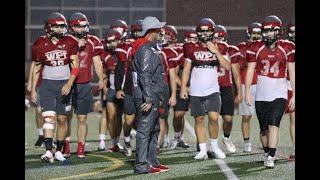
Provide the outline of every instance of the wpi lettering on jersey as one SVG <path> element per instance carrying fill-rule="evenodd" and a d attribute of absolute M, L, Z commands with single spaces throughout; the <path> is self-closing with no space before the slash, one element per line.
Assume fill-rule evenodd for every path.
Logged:
<path fill-rule="evenodd" d="M 217 60 L 216 55 L 210 52 L 206 51 L 196 51 L 198 52 L 194 52 L 194 57 L 195 55 L 196 60 L 203 61 L 208 61 Z"/>
<path fill-rule="evenodd" d="M 47 61 L 61 60 L 65 60 L 67 56 L 67 51 L 65 50 L 53 50 L 55 51 L 46 52 L 45 55 L 47 57 Z"/>

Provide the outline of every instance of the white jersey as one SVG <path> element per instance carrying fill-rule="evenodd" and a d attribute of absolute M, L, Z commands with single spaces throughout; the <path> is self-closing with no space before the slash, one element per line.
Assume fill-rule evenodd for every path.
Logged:
<path fill-rule="evenodd" d="M 256 101 L 267 101 L 269 102 L 274 100 L 278 98 L 282 98 L 287 99 L 288 94 L 287 80 L 286 78 L 270 78 L 272 77 L 258 75 L 257 79 L 256 96 Z"/>
<path fill-rule="evenodd" d="M 68 80 L 70 77 L 70 68 L 68 63 L 67 65 L 57 66 L 50 66 L 44 65 L 43 71 L 42 74 L 42 79 L 57 80 Z"/>
<path fill-rule="evenodd" d="M 218 92 L 219 92 L 219 88 L 218 77 L 217 67 L 216 65 L 213 69 L 212 67 L 206 68 L 200 68 L 194 67 L 191 72 L 190 87 L 190 95 L 193 96 L 201 96 L 199 97 L 207 96 L 213 93 Z"/>

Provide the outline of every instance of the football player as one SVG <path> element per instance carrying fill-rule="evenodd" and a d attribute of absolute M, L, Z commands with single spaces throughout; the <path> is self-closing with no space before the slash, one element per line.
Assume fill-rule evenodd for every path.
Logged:
<path fill-rule="evenodd" d="M 44 133 L 44 141 L 46 148 L 46 152 L 41 157 L 42 160 L 46 162 L 53 162 L 54 158 L 60 161 L 64 161 L 65 159 L 61 152 L 66 134 L 67 126 L 66 128 L 67 115 L 71 110 L 71 95 L 70 91 L 73 83 L 79 71 L 78 64 L 78 58 L 77 54 L 79 50 L 78 45 L 81 45 L 74 36 L 66 34 L 67 30 L 67 23 L 65 18 L 61 13 L 55 12 L 50 14 L 46 22 L 45 27 L 46 35 L 39 37 L 33 45 L 32 49 L 33 49 L 35 65 L 33 72 L 33 78 L 31 94 L 33 103 L 37 101 L 36 84 L 39 77 L 39 71 L 42 67 L 41 83 L 39 87 L 40 101 L 42 112 L 42 116 L 44 119 L 43 127 Z M 56 151 L 53 158 L 52 146 L 56 116 L 58 120 L 57 131 L 56 135 L 57 143 Z"/>
<path fill-rule="evenodd" d="M 77 115 L 78 129 L 77 133 L 78 135 L 78 139 L 77 158 L 85 158 L 84 150 L 87 133 L 87 114 L 93 111 L 93 99 L 92 88 L 90 82 L 92 79 L 92 67 L 93 65 L 99 80 L 98 84 L 101 90 L 104 86 L 104 74 L 101 61 L 100 56 L 103 50 L 103 46 L 100 40 L 96 36 L 89 34 L 89 22 L 86 16 L 83 13 L 77 12 L 71 15 L 69 19 L 69 30 L 71 33 L 83 46 L 79 47 L 80 49 L 78 56 L 79 60 L 79 73 L 77 77 L 73 86 L 73 97 L 75 113 Z M 65 156 L 70 156 L 70 150 L 64 151 Z"/>
<path fill-rule="evenodd" d="M 232 153 L 236 151 L 236 148 L 232 141 L 230 136 L 232 128 L 233 122 L 232 123 L 234 112 L 234 103 L 239 104 L 243 99 L 242 95 L 242 91 L 240 73 L 240 67 L 238 62 L 241 55 L 238 48 L 235 46 L 227 44 L 227 53 L 231 62 L 231 71 L 223 68 L 219 66 L 218 72 L 219 80 L 218 78 L 220 88 L 221 98 L 222 103 L 221 108 L 221 114 L 223 121 L 223 130 L 224 136 L 222 137 L 222 141 L 226 146 L 227 150 Z M 215 25 L 214 39 L 218 44 L 227 43 L 228 36 L 227 31 L 225 27 L 221 25 Z M 237 93 L 236 97 L 234 99 L 232 74 L 235 82 Z"/>
<path fill-rule="evenodd" d="M 262 24 L 262 33 L 263 41 L 257 41 L 252 43 L 247 51 L 247 58 L 248 64 L 246 76 L 245 87 L 246 94 L 245 98 L 248 105 L 255 103 L 256 111 L 260 127 L 260 139 L 265 153 L 264 160 L 264 165 L 269 168 L 274 168 L 274 158 L 279 139 L 279 128 L 282 117 L 285 111 L 286 103 L 288 98 L 287 77 L 289 73 L 291 88 L 292 86 L 292 96 L 289 102 L 289 109 L 294 111 L 295 107 L 295 53 L 292 42 L 286 41 L 280 39 L 282 25 L 282 21 L 276 16 L 272 15 L 265 18 Z M 254 103 L 252 97 L 250 89 L 253 77 L 253 73 L 255 70 L 258 73 L 257 80 L 256 98 Z"/>
<path fill-rule="evenodd" d="M 219 147 L 217 141 L 218 140 L 219 126 L 218 120 L 221 106 L 221 100 L 218 81 L 218 74 L 217 70 L 220 65 L 227 70 L 230 70 L 231 66 L 227 54 L 227 45 L 218 47 L 217 43 L 212 43 L 214 32 L 214 27 L 215 23 L 209 18 L 202 18 L 197 26 L 196 31 L 200 42 L 192 44 L 184 44 L 184 50 L 185 60 L 182 78 L 182 83 L 180 96 L 184 99 L 188 98 L 188 94 L 190 94 L 191 114 L 195 119 L 195 130 L 200 148 L 200 152 L 193 158 L 198 159 L 208 159 L 206 144 L 206 135 L 204 123 L 205 114 L 208 114 L 209 121 L 208 131 L 209 129 L 210 143 L 210 150 L 214 153 L 216 158 L 225 158 L 225 155 Z M 191 70 L 190 87 L 190 92 L 187 91 L 187 84 L 189 76 Z"/>
<path fill-rule="evenodd" d="M 242 89 L 243 97 L 245 96 L 245 81 L 247 68 L 246 53 L 247 49 L 249 48 L 250 44 L 256 41 L 260 41 L 262 40 L 261 23 L 256 22 L 252 22 L 247 28 L 247 40 L 248 41 L 239 43 L 237 47 L 238 47 L 240 51 L 242 56 L 239 60 L 242 85 Z M 242 116 L 242 124 L 241 122 L 242 133 L 244 141 L 244 152 L 251 152 L 252 146 L 250 140 L 250 120 L 252 116 L 256 114 L 255 111 L 255 105 L 254 103 L 250 106 L 243 100 L 239 105 L 238 112 L 240 113 L 238 114 Z M 257 79 L 257 74 L 254 70 L 253 74 L 254 72 L 252 83 L 250 89 L 253 100 L 253 103 L 255 100 L 256 87 Z"/>

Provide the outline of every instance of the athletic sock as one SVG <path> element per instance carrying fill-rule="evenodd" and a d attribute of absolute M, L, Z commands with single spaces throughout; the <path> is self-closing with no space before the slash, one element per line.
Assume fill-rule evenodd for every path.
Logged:
<path fill-rule="evenodd" d="M 224 137 L 227 138 L 231 137 L 230 136 L 230 134 L 228 134 L 224 133 Z"/>
<path fill-rule="evenodd" d="M 272 158 L 273 157 L 275 156 L 276 148 L 269 148 L 269 154 Z"/>
<path fill-rule="evenodd" d="M 63 140 L 61 141 L 57 140 L 57 146 L 56 151 L 61 151 L 61 150 L 64 145 L 64 141 Z"/>
<path fill-rule="evenodd" d="M 53 138 L 45 138 L 44 141 L 46 149 L 46 150 L 50 150 L 51 151 L 52 150 Z"/>
<path fill-rule="evenodd" d="M 269 147 L 263 147 L 264 153 L 268 153 L 269 151 Z"/>

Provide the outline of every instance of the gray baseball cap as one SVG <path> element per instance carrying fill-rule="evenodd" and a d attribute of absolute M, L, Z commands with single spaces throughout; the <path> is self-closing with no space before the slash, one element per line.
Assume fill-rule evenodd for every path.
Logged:
<path fill-rule="evenodd" d="M 142 31 L 137 34 L 140 36 L 144 36 L 146 32 L 150 29 L 157 29 L 161 28 L 165 26 L 166 22 L 160 22 L 156 17 L 148 16 L 149 17 L 145 17 L 142 23 Z"/>

